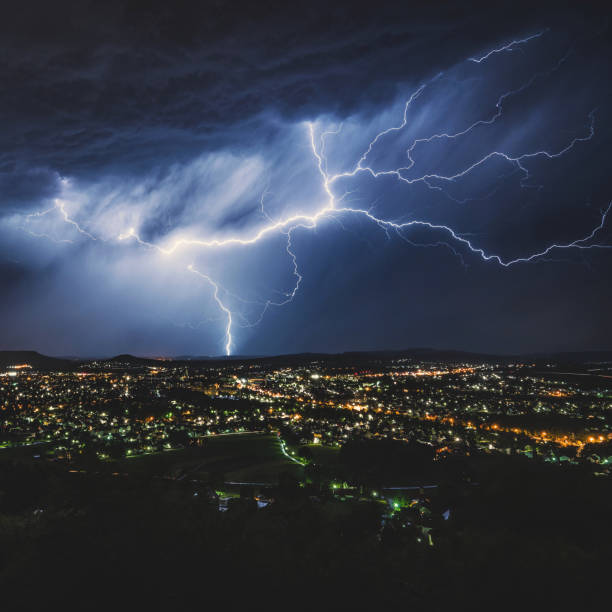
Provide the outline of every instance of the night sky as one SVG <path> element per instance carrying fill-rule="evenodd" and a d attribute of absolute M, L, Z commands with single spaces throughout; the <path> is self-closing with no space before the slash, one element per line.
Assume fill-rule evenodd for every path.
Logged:
<path fill-rule="evenodd" d="M 185 355 L 256 354 L 431 347 L 502 353 L 612 348 L 612 209 L 612 174 L 611 35 L 607 19 L 587 4 L 512 3 L 308 2 L 148 2 L 18 2 L 2 12 L 0 35 L 0 349 L 32 349 L 53 355 Z"/>

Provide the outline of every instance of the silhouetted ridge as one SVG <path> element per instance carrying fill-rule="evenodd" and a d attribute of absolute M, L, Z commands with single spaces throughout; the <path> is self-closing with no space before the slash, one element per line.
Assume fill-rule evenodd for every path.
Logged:
<path fill-rule="evenodd" d="M 52 370 L 73 369 L 77 363 L 66 359 L 56 358 L 43 355 L 35 351 L 0 351 L 0 367 L 5 368 L 14 365 L 27 364 L 31 366 L 35 369 L 44 370 Z"/>
<path fill-rule="evenodd" d="M 228 357 L 184 356 L 169 358 L 153 358 L 139 357 L 129 354 L 121 354 L 113 357 L 92 359 L 74 359 L 50 357 L 34 351 L 0 351 L 0 368 L 6 368 L 13 365 L 28 364 L 39 370 L 77 370 L 86 366 L 107 364 L 116 367 L 126 366 L 135 367 L 158 366 L 162 365 L 176 367 L 204 365 L 215 366 L 239 365 L 243 363 L 262 365 L 285 365 L 298 366 L 320 361 L 332 365 L 364 367 L 377 362 L 404 359 L 422 362 L 443 362 L 456 363 L 463 362 L 502 363 L 520 362 L 542 364 L 553 362 L 562 367 L 569 367 L 573 364 L 612 362 L 612 351 L 594 351 L 546 353 L 537 353 L 518 355 L 499 355 L 450 350 L 443 350 L 427 348 L 415 348 L 404 350 L 369 351 L 356 351 L 333 354 L 327 353 L 304 353 L 270 356 L 246 356 L 240 355 Z"/>

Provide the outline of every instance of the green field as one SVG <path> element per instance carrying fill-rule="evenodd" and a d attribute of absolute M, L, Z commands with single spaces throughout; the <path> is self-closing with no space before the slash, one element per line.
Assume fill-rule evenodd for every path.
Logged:
<path fill-rule="evenodd" d="M 175 476 L 185 474 L 186 478 L 207 481 L 212 477 L 221 478 L 226 481 L 247 482 L 276 483 L 280 473 L 287 472 L 298 478 L 302 475 L 303 467 L 290 460 L 282 453 L 277 435 L 253 433 L 241 433 L 210 436 L 203 438 L 203 446 L 173 451 L 167 451 L 146 455 L 141 455 L 119 461 L 108 461 L 101 464 L 106 471 L 143 475 L 170 475 Z"/>
<path fill-rule="evenodd" d="M 48 450 L 52 447 L 51 443 L 41 442 L 42 443 L 24 444 L 15 445 L 7 444 L 0 444 L 0 461 L 7 460 L 17 460 L 22 461 L 33 460 L 36 455 L 43 457 Z"/>
<path fill-rule="evenodd" d="M 318 464 L 326 466 L 336 464 L 338 461 L 340 449 L 339 447 L 321 445 L 319 444 L 308 444 L 302 448 L 308 448 L 312 454 L 313 461 Z"/>
<path fill-rule="evenodd" d="M 76 456 L 72 464 L 72 468 L 97 473 L 119 473 L 140 476 L 169 476 L 176 477 L 184 474 L 185 478 L 207 481 L 212 477 L 221 478 L 226 481 L 276 483 L 280 473 L 287 472 L 297 478 L 301 478 L 303 474 L 303 467 L 283 454 L 278 437 L 272 434 L 256 433 L 239 433 L 208 436 L 202 439 L 202 446 L 138 455 L 119 460 L 110 460 L 93 462 Z M 53 445 L 49 443 L 0 447 L 0 461 L 8 460 L 35 461 L 44 460 L 45 454 Z M 41 459 L 34 459 L 34 455 L 39 455 Z"/>

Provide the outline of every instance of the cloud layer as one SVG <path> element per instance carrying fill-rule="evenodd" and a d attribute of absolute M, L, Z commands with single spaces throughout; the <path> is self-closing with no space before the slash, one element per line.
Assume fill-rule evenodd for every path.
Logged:
<path fill-rule="evenodd" d="M 225 351 L 229 310 L 232 351 L 245 354 L 430 345 L 502 352 L 607 347 L 612 339 L 610 274 L 612 263 L 611 219 L 588 241 L 507 268 L 482 256 L 495 255 L 504 263 L 587 237 L 599 225 L 612 197 L 606 162 L 610 142 L 609 33 L 595 15 L 553 14 L 542 5 L 536 14 L 474 6 L 470 14 L 461 14 L 451 4 L 443 11 L 350 4 L 325 11 L 314 5 L 298 16 L 273 5 L 222 3 L 168 10 L 138 3 L 79 4 L 17 12 L 4 24 L 0 46 L 0 267 L 2 348 L 34 348 L 56 354 L 107 354 L 125 351 L 150 354 L 218 354 Z M 477 62 L 469 60 L 535 34 L 539 35 Z"/>

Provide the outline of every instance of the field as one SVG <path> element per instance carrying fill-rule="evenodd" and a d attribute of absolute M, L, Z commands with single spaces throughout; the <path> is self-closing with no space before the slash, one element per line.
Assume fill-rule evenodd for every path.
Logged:
<path fill-rule="evenodd" d="M 325 466 L 329 466 L 334 465 L 338 462 L 340 449 L 337 447 L 314 444 L 309 444 L 302 447 L 309 449 L 312 456 L 313 461 L 318 464 Z"/>
<path fill-rule="evenodd" d="M 0 461 L 7 461 L 16 460 L 23 461 L 39 459 L 48 450 L 53 446 L 50 443 L 42 442 L 40 443 L 18 445 L 0 444 Z"/>
<path fill-rule="evenodd" d="M 280 473 L 287 472 L 299 478 L 303 470 L 302 466 L 292 461 L 283 454 L 277 435 L 254 433 L 240 433 L 209 436 L 203 439 L 203 446 L 197 447 L 137 456 L 119 461 L 110 461 L 103 464 L 106 470 L 137 475 L 169 475 L 206 481 L 212 479 L 233 482 L 241 482 L 275 484 Z"/>
<path fill-rule="evenodd" d="M 238 433 L 214 435 L 203 438 L 201 446 L 134 456 L 119 460 L 111 460 L 94 462 L 73 456 L 73 468 L 89 472 L 106 473 L 120 473 L 138 476 L 174 476 L 207 481 L 212 478 L 223 481 L 276 484 L 280 473 L 286 472 L 299 479 L 303 473 L 303 467 L 283 453 L 279 439 L 276 435 L 260 433 Z M 45 452 L 53 446 L 49 442 L 22 446 L 0 447 L 0 461 L 12 460 L 29 461 L 44 461 Z"/>

